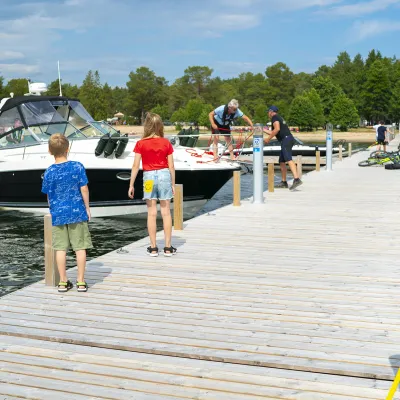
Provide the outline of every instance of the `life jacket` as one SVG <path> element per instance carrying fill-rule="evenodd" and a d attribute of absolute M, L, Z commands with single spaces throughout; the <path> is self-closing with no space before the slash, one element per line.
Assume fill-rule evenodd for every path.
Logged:
<path fill-rule="evenodd" d="M 222 117 L 222 122 L 224 126 L 232 125 L 233 121 L 234 121 L 236 112 L 232 114 L 229 114 L 228 111 L 228 105 L 229 104 L 225 105 Z"/>

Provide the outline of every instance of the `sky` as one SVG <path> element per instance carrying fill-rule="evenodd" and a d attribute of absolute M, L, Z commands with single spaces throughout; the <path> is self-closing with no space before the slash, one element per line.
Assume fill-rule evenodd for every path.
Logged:
<path fill-rule="evenodd" d="M 89 70 L 98 70 L 102 81 L 114 86 L 125 86 L 130 72 L 141 66 L 148 67 L 171 83 L 183 75 L 187 66 L 204 65 L 213 69 L 213 77 L 230 78 L 245 72 L 264 73 L 267 66 L 283 61 L 293 72 L 314 72 L 321 64 L 332 65 L 340 51 L 347 51 L 353 58 L 358 52 L 365 58 L 371 49 L 379 49 L 384 56 L 400 56 L 397 45 L 400 28 L 400 0 L 198 0 L 0 0 L 0 75 L 7 80 L 14 78 L 29 78 L 37 82 L 51 82 L 57 78 L 57 61 L 60 61 L 62 81 L 80 85 Z"/>

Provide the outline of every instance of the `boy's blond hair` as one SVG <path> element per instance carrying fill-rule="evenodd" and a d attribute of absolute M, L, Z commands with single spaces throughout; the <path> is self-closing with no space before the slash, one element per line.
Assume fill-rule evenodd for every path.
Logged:
<path fill-rule="evenodd" d="M 52 135 L 49 140 L 49 153 L 55 157 L 60 157 L 66 155 L 68 151 L 69 146 L 69 142 L 67 138 L 63 135 L 59 133 Z"/>
<path fill-rule="evenodd" d="M 161 137 L 164 137 L 164 126 L 161 117 L 157 114 L 152 113 L 148 112 L 146 116 L 144 123 L 144 130 L 143 139 L 148 137 L 154 135 Z"/>

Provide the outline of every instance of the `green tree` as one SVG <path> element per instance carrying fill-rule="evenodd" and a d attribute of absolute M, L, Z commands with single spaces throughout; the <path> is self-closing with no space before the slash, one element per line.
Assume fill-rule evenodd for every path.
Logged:
<path fill-rule="evenodd" d="M 294 96 L 295 91 L 295 87 L 294 74 L 285 63 L 279 62 L 267 68 L 265 73 L 268 81 L 268 88 L 270 92 L 270 97 L 275 103 L 278 101 L 283 101 L 290 104 Z"/>
<path fill-rule="evenodd" d="M 311 130 L 314 124 L 314 112 L 315 112 L 313 103 L 310 98 L 304 95 L 299 95 L 294 98 L 290 107 L 289 117 L 289 121 L 290 125 L 298 126 L 300 130 L 305 130 L 303 129 Z"/>
<path fill-rule="evenodd" d="M 6 97 L 10 97 L 10 93 L 14 93 L 14 96 L 22 96 L 27 93 L 29 92 L 28 82 L 27 79 L 20 78 L 18 79 L 10 79 L 4 89 Z"/>
<path fill-rule="evenodd" d="M 335 62 L 330 71 L 330 76 L 333 82 L 342 89 L 345 94 L 351 97 L 355 91 L 354 83 L 353 67 L 351 59 L 347 52 L 341 52 L 338 56 Z"/>
<path fill-rule="evenodd" d="M 128 94 L 125 104 L 125 106 L 131 115 L 135 116 L 143 122 L 145 113 L 146 112 L 152 109 L 158 104 L 163 104 L 167 99 L 167 82 L 165 78 L 156 76 L 153 71 L 146 67 L 139 67 L 136 71 L 129 74 L 129 81 L 127 82 Z"/>
<path fill-rule="evenodd" d="M 211 128 L 211 124 L 209 118 L 209 114 L 213 109 L 213 107 L 209 104 L 204 104 L 203 107 L 203 109 L 200 115 L 199 120 L 198 122 L 199 126 L 204 126 L 208 128 L 209 129 Z"/>
<path fill-rule="evenodd" d="M 80 89 L 80 99 L 82 103 L 95 120 L 102 120 L 107 118 L 107 104 L 102 85 L 101 86 L 99 72 L 90 70 L 86 76 Z"/>
<path fill-rule="evenodd" d="M 185 108 L 185 113 L 186 117 L 188 120 L 188 122 L 192 122 L 196 124 L 198 124 L 200 116 L 203 112 L 204 104 L 201 100 L 195 99 L 191 99 L 187 104 Z"/>
<path fill-rule="evenodd" d="M 260 101 L 254 108 L 253 119 L 253 123 L 260 123 L 264 125 L 266 125 L 266 124 L 268 120 L 267 110 L 268 106 L 264 103 Z"/>
<path fill-rule="evenodd" d="M 161 105 L 159 104 L 151 110 L 153 113 L 158 114 L 161 118 L 163 120 L 167 120 L 170 118 L 171 114 L 168 106 L 166 105 Z"/>
<path fill-rule="evenodd" d="M 366 73 L 366 81 L 364 85 L 363 98 L 363 115 L 369 120 L 373 119 L 374 120 L 386 119 L 388 115 L 388 107 L 391 91 L 389 76 L 389 72 L 387 66 L 378 58 L 371 66 Z"/>
<path fill-rule="evenodd" d="M 123 114 L 128 115 L 128 111 L 125 106 L 127 99 L 128 94 L 128 90 L 126 88 L 122 88 L 117 86 L 112 91 L 113 102 L 115 106 L 116 107 L 112 110 L 112 114 L 114 114 L 119 111 L 125 113 Z"/>
<path fill-rule="evenodd" d="M 213 70 L 206 66 L 191 66 L 185 69 L 183 78 L 185 82 L 187 82 L 192 88 L 194 92 L 197 96 L 201 96 L 205 90 L 211 79 L 211 74 L 212 76 Z"/>
<path fill-rule="evenodd" d="M 325 120 L 323 111 L 323 107 L 321 99 L 318 93 L 315 88 L 312 88 L 304 94 L 312 103 L 313 105 L 313 121 L 312 126 L 316 128 L 321 127 L 325 125 Z"/>
<path fill-rule="evenodd" d="M 184 108 L 180 108 L 174 112 L 171 116 L 171 122 L 180 123 L 188 122 L 187 121 L 188 119 L 186 114 L 186 110 Z"/>
<path fill-rule="evenodd" d="M 380 52 L 373 49 L 373 50 L 370 51 L 366 60 L 365 64 L 367 68 L 368 70 L 376 60 L 382 60 L 382 56 Z"/>
<path fill-rule="evenodd" d="M 400 121 L 400 81 L 398 81 L 394 87 L 392 91 L 392 93 L 389 104 L 389 114 L 393 122 L 394 121 Z"/>
<path fill-rule="evenodd" d="M 319 95 L 322 103 L 324 116 L 325 116 L 325 122 L 327 122 L 329 118 L 332 109 L 337 97 L 343 93 L 341 88 L 333 83 L 333 81 L 328 77 L 317 76 L 313 81 L 313 87 L 315 88 Z"/>
<path fill-rule="evenodd" d="M 0 78 L 0 98 L 4 97 L 6 96 L 4 85 L 4 79 L 1 75 Z"/>
<path fill-rule="evenodd" d="M 344 94 L 340 94 L 337 98 L 333 106 L 330 116 L 330 120 L 333 124 L 335 126 L 339 125 L 341 131 L 346 131 L 349 127 L 353 127 L 358 125 L 359 121 L 359 116 L 356 108 L 353 101 Z"/>
<path fill-rule="evenodd" d="M 103 89 L 103 94 L 105 102 L 106 112 L 107 117 L 113 117 L 115 113 L 116 106 L 114 97 L 113 96 L 113 91 L 111 87 L 106 83 L 105 83 L 102 89 Z"/>

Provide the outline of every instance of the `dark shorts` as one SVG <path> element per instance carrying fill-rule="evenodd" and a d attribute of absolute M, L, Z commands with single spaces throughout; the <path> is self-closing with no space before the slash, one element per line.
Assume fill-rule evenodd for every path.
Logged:
<path fill-rule="evenodd" d="M 377 144 L 380 145 L 385 145 L 389 143 L 385 141 L 385 139 L 378 138 L 377 140 Z"/>
<path fill-rule="evenodd" d="M 287 136 L 281 140 L 281 150 L 279 160 L 280 163 L 285 162 L 291 161 L 292 159 L 292 148 L 294 144 L 294 140 L 293 136 Z"/>
<path fill-rule="evenodd" d="M 216 124 L 218 128 L 217 130 L 212 129 L 212 134 L 215 135 L 221 135 L 230 136 L 231 132 L 230 127 L 229 125 L 225 126 L 219 124 L 215 121 L 214 121 Z"/>

